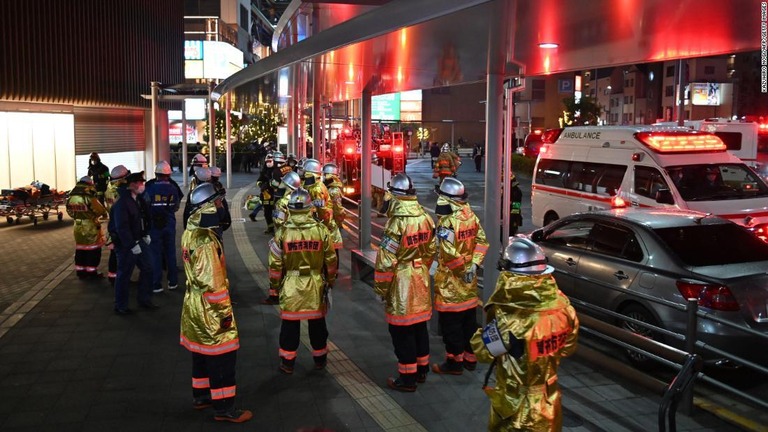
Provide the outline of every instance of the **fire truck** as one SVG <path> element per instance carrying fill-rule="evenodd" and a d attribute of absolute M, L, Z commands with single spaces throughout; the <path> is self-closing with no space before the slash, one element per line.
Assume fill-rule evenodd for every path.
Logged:
<path fill-rule="evenodd" d="M 371 169 L 371 179 L 374 198 L 386 189 L 387 184 L 393 175 L 404 171 L 406 162 L 403 133 L 397 132 L 379 134 L 379 127 L 372 127 L 373 140 L 372 145 L 373 151 Z M 339 168 L 341 180 L 343 184 L 343 192 L 345 196 L 355 199 L 359 197 L 361 193 L 360 187 L 361 183 L 361 151 L 359 130 L 355 130 L 345 127 L 339 135 L 334 146 L 335 151 L 334 160 Z"/>

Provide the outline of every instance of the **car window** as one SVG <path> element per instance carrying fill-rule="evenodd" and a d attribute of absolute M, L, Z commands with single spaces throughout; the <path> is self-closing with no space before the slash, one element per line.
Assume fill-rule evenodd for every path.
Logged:
<path fill-rule="evenodd" d="M 643 260 L 643 253 L 638 241 L 632 231 L 622 227 L 599 223 L 594 225 L 589 235 L 589 249 L 594 252 L 615 257 L 626 259 L 637 262 Z"/>
<path fill-rule="evenodd" d="M 580 220 L 568 223 L 558 226 L 552 231 L 546 233 L 542 242 L 552 245 L 562 246 L 579 249 L 586 249 L 588 235 L 594 225 L 593 221 Z"/>
<path fill-rule="evenodd" d="M 768 261 L 768 244 L 744 228 L 734 223 L 725 223 L 710 225 L 698 225 L 655 229 L 654 231 L 682 262 L 691 266 L 700 266 L 721 265 L 751 262 Z"/>
<path fill-rule="evenodd" d="M 669 186 L 658 169 L 652 167 L 636 166 L 634 176 L 634 192 L 639 195 L 655 200 L 656 198 L 656 193 L 661 189 L 669 189 Z"/>

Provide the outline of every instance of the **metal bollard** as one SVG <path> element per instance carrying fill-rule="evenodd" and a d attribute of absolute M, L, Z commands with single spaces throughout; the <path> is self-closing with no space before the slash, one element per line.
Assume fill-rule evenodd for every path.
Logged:
<path fill-rule="evenodd" d="M 688 298 L 686 305 L 687 319 L 685 348 L 688 353 L 692 355 L 695 354 L 695 348 L 697 337 L 697 330 L 698 318 L 697 314 L 698 306 L 698 300 L 694 298 Z M 684 414 L 690 416 L 693 411 L 693 389 L 694 385 L 692 384 L 684 393 L 681 402 L 681 408 Z"/>

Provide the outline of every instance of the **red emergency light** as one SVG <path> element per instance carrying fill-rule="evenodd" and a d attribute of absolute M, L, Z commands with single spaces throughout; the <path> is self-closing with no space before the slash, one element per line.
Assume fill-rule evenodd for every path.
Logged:
<path fill-rule="evenodd" d="M 692 131 L 690 132 L 639 132 L 634 135 L 638 140 L 653 150 L 659 153 L 673 153 L 690 152 L 713 151 L 726 151 L 727 147 L 720 138 L 712 134 Z"/>
<path fill-rule="evenodd" d="M 348 154 L 353 154 L 355 150 L 353 146 L 346 146 L 345 148 L 345 152 Z"/>
<path fill-rule="evenodd" d="M 403 147 L 399 146 L 395 146 L 394 148 L 394 152 L 400 153 L 403 152 Z"/>

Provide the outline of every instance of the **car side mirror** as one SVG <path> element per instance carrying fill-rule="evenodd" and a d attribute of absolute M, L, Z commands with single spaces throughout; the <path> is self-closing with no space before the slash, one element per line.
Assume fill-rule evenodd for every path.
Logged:
<path fill-rule="evenodd" d="M 670 189 L 659 189 L 656 194 L 655 199 L 657 203 L 662 204 L 668 204 L 673 205 L 675 204 L 673 196 Z"/>
<path fill-rule="evenodd" d="M 542 240 L 544 236 L 544 232 L 540 228 L 540 230 L 533 231 L 530 235 L 531 240 L 535 242 L 538 242 Z"/>

